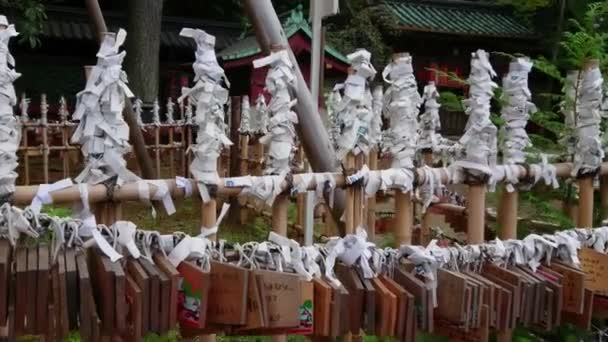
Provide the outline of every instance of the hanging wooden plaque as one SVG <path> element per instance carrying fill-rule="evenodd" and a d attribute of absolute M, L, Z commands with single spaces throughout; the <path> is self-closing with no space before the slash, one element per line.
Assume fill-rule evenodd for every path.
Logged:
<path fill-rule="evenodd" d="M 177 325 L 177 306 L 179 287 L 179 281 L 180 275 L 178 271 L 163 254 L 157 252 L 154 256 L 154 260 L 159 269 L 162 271 L 170 278 L 171 284 L 169 300 L 169 329 L 175 329 Z"/>
<path fill-rule="evenodd" d="M 363 313 L 364 303 L 365 289 L 356 271 L 352 268 L 338 262 L 333 269 L 338 279 L 346 288 L 350 294 L 349 303 L 349 324 L 351 333 L 358 334 L 362 328 L 362 324 L 364 317 Z"/>
<path fill-rule="evenodd" d="M 358 274 L 362 284 L 365 288 L 364 307 L 363 313 L 364 317 L 363 322 L 363 330 L 368 334 L 372 335 L 375 333 L 376 325 L 376 297 L 376 291 L 371 281 L 362 277 L 361 273 L 358 270 Z"/>
<path fill-rule="evenodd" d="M 324 280 L 317 278 L 313 278 L 314 292 L 314 315 L 315 319 L 314 326 L 314 335 L 319 336 L 330 336 L 331 326 L 331 315 L 332 293 L 332 288 Z"/>
<path fill-rule="evenodd" d="M 487 305 L 482 305 L 480 312 L 480 319 L 481 325 L 477 328 L 472 328 L 467 330 L 446 320 L 440 319 L 435 322 L 436 326 L 436 330 L 438 334 L 448 337 L 450 341 L 467 342 L 485 342 L 489 341 L 489 309 Z"/>
<path fill-rule="evenodd" d="M 94 263 L 95 277 L 94 281 L 96 292 L 95 300 L 100 305 L 101 335 L 107 337 L 111 336 L 115 329 L 115 290 L 114 275 L 112 271 L 111 261 L 99 250 L 95 249 L 92 254 L 92 258 Z"/>
<path fill-rule="evenodd" d="M 119 262 L 111 263 L 112 271 L 114 276 L 115 284 L 115 324 L 116 330 L 115 335 L 124 335 L 127 331 L 127 317 L 128 311 L 127 302 L 126 275 L 123 268 Z"/>
<path fill-rule="evenodd" d="M 138 260 L 140 264 L 148 276 L 150 282 L 149 291 L 150 295 L 149 314 L 150 314 L 149 321 L 149 328 L 151 332 L 159 333 L 161 331 L 160 322 L 160 299 L 161 301 L 160 279 L 159 272 L 150 261 L 146 260 L 143 258 L 139 258 Z"/>
<path fill-rule="evenodd" d="M 37 324 L 37 334 L 45 334 L 48 329 L 48 317 L 49 298 L 50 270 L 49 249 L 47 245 L 40 245 L 38 248 L 38 257 L 37 280 L 37 305 L 36 312 L 37 316 L 35 321 Z"/>
<path fill-rule="evenodd" d="M 78 277 L 76 265 L 75 254 L 75 250 L 70 248 L 65 250 L 66 274 L 66 283 L 68 294 L 78 293 Z M 68 301 L 68 310 L 69 326 L 70 330 L 77 329 L 78 325 L 77 317 L 78 309 L 78 296 L 68 295 L 67 299 Z"/>
<path fill-rule="evenodd" d="M 85 255 L 81 253 L 76 255 L 76 263 L 78 274 L 78 279 L 79 295 L 80 299 L 79 304 L 79 324 L 80 334 L 83 340 L 89 341 L 93 341 L 92 332 L 92 321 L 91 312 L 93 303 L 91 303 L 93 297 L 91 285 L 91 281 Z"/>
<path fill-rule="evenodd" d="M 211 265 L 208 310 L 208 321 L 212 323 L 227 325 L 246 325 L 248 280 L 248 270 L 229 264 L 211 261 Z"/>
<path fill-rule="evenodd" d="M 565 311 L 562 312 L 562 322 L 572 324 L 582 330 L 586 330 L 587 331 L 591 330 L 591 321 L 593 310 L 594 294 L 592 290 L 585 288 L 584 291 L 583 309 L 581 314 L 576 314 L 571 312 Z"/>
<path fill-rule="evenodd" d="M 30 334 L 36 334 L 37 330 L 36 323 L 37 287 L 38 252 L 37 247 L 27 247 L 27 277 L 28 281 L 26 285 L 27 287 L 27 299 L 26 318 L 25 333 Z"/>
<path fill-rule="evenodd" d="M 396 295 L 397 299 L 396 318 L 393 322 L 391 327 L 391 331 L 394 331 L 394 336 L 400 339 L 405 338 L 407 321 L 408 298 L 411 296 L 413 300 L 413 297 L 405 289 L 392 279 L 383 274 L 379 278 L 384 284 L 392 293 Z"/>
<path fill-rule="evenodd" d="M 438 305 L 435 309 L 435 313 L 436 317 L 458 324 L 464 323 L 466 319 L 465 312 L 464 292 L 468 280 L 460 274 L 441 268 L 437 270 L 437 295 Z"/>
<path fill-rule="evenodd" d="M 7 320 L 8 316 L 8 295 L 10 287 L 9 286 L 9 280 L 11 276 L 11 252 L 12 248 L 8 240 L 4 239 L 0 239 L 0 319 L 1 325 L 4 325 Z"/>
<path fill-rule="evenodd" d="M 136 282 L 131 276 L 127 275 L 126 278 L 126 287 L 128 311 L 127 319 L 128 325 L 127 335 L 130 341 L 140 341 L 142 338 L 142 293 Z"/>
<path fill-rule="evenodd" d="M 241 328 L 237 329 L 237 332 L 240 332 L 249 330 L 262 328 L 266 327 L 266 318 L 262 308 L 263 301 L 255 274 L 253 271 L 249 271 L 248 289 L 247 298 L 247 314 L 246 325 Z"/>
<path fill-rule="evenodd" d="M 137 260 L 132 258 L 128 258 L 126 264 L 127 272 L 132 279 L 134 280 L 141 292 L 142 302 L 142 324 L 141 331 L 144 336 L 150 332 L 150 304 L 151 300 L 150 281 L 149 276 Z"/>
<path fill-rule="evenodd" d="M 603 253 L 598 252 L 593 249 L 587 248 L 582 248 L 578 253 L 582 269 L 585 274 L 585 287 L 593 291 L 595 295 L 608 296 L 608 255 Z"/>
<path fill-rule="evenodd" d="M 298 313 L 300 304 L 298 300 L 293 300 L 300 298 L 301 294 L 299 275 L 293 274 L 263 270 L 255 270 L 256 275 L 261 277 L 265 294 L 265 302 L 268 312 L 268 328 L 294 328 L 299 326 L 299 320 Z"/>
<path fill-rule="evenodd" d="M 584 306 L 585 273 L 564 264 L 553 261 L 549 267 L 563 276 L 563 311 L 581 315 L 582 315 Z"/>
<path fill-rule="evenodd" d="M 426 285 L 409 272 L 401 268 L 395 268 L 393 279 L 407 291 L 415 297 L 415 311 L 417 326 L 417 328 L 423 331 L 428 331 L 428 321 L 429 321 L 427 313 L 428 309 L 427 307 L 429 302 L 427 298 L 427 292 Z"/>
<path fill-rule="evenodd" d="M 160 313 L 159 320 L 160 334 L 162 335 L 166 334 L 169 330 L 169 317 L 171 294 L 171 280 L 161 269 L 157 267 L 159 278 L 161 298 L 160 299 Z"/>

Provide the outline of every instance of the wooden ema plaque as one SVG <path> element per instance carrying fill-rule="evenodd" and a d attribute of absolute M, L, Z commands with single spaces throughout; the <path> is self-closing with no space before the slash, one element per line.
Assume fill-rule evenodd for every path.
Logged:
<path fill-rule="evenodd" d="M 331 326 L 331 316 L 332 288 L 323 279 L 313 278 L 314 292 L 314 315 L 315 319 L 314 326 L 314 336 L 330 336 Z"/>
<path fill-rule="evenodd" d="M 12 248 L 8 240 L 4 239 L 0 239 L 0 325 L 4 325 L 7 321 L 8 317 L 8 296 L 10 288 L 9 282 L 11 277 L 11 252 Z"/>
<path fill-rule="evenodd" d="M 236 330 L 237 333 L 242 332 L 246 332 L 250 330 L 263 328 L 267 326 L 265 314 L 263 308 L 263 297 L 257 281 L 255 278 L 256 276 L 253 271 L 249 271 L 248 277 L 247 310 L 247 317 L 245 326 Z"/>
<path fill-rule="evenodd" d="M 100 304 L 99 305 L 101 323 L 101 336 L 105 338 L 110 338 L 115 330 L 115 314 L 116 310 L 115 305 L 115 289 L 114 274 L 112 270 L 111 261 L 97 249 L 92 249 L 90 254 L 92 269 L 94 269 L 94 278 L 95 302 Z"/>
<path fill-rule="evenodd" d="M 168 316 L 168 330 L 175 329 L 177 325 L 177 306 L 179 286 L 180 273 L 178 271 L 163 254 L 157 252 L 154 256 L 154 260 L 157 266 L 170 280 L 169 310 Z"/>
<path fill-rule="evenodd" d="M 150 261 L 141 258 L 137 260 L 146 273 L 150 281 L 149 292 L 150 297 L 149 310 L 149 328 L 150 332 L 158 333 L 161 331 L 160 320 L 160 305 L 161 295 L 160 278 L 158 270 L 154 266 Z"/>
<path fill-rule="evenodd" d="M 131 341 L 141 341 L 142 337 L 142 292 L 133 278 L 128 275 L 126 277 L 126 287 L 128 311 L 127 320 L 128 323 L 127 336 Z"/>
<path fill-rule="evenodd" d="M 363 312 L 364 304 L 365 289 L 356 271 L 341 263 L 336 263 L 334 270 L 337 278 L 346 288 L 350 294 L 349 305 L 349 320 L 350 332 L 354 334 L 358 334 L 362 328 L 362 322 L 364 318 Z"/>
<path fill-rule="evenodd" d="M 463 329 L 459 326 L 442 319 L 436 319 L 435 324 L 436 332 L 441 335 L 447 337 L 452 341 L 479 342 L 487 342 L 489 339 L 489 309 L 487 305 L 482 305 L 480 312 L 480 326 L 477 328 L 473 328 L 466 330 Z"/>
<path fill-rule="evenodd" d="M 36 296 L 37 292 L 37 279 L 38 257 L 38 252 L 37 247 L 27 247 L 27 281 L 26 288 L 27 294 L 26 321 L 24 333 L 29 334 L 36 334 L 37 330 L 36 323 L 36 312 L 37 300 Z"/>
<path fill-rule="evenodd" d="M 582 330 L 591 330 L 591 320 L 593 311 L 594 295 L 593 291 L 589 289 L 585 288 L 584 291 L 583 309 L 581 313 L 577 314 L 565 311 L 562 312 L 562 322 L 572 324 Z"/>
<path fill-rule="evenodd" d="M 97 307 L 95 303 L 89 270 L 86 259 L 86 255 L 82 253 L 77 253 L 75 258 L 78 275 L 78 283 L 80 297 L 79 308 L 80 333 L 84 340 L 97 341 L 100 337 L 100 320 L 97 311 Z"/>
<path fill-rule="evenodd" d="M 406 332 L 408 320 L 408 308 L 409 298 L 411 297 L 413 301 L 413 296 L 410 294 L 392 279 L 382 274 L 379 278 L 384 284 L 388 290 L 395 294 L 397 299 L 396 318 L 393 322 L 393 326 L 391 327 L 391 331 L 394 331 L 394 336 L 400 339 L 404 339 L 406 335 Z"/>
<path fill-rule="evenodd" d="M 150 297 L 151 293 L 150 288 L 150 280 L 148 275 L 138 261 L 132 258 L 128 258 L 126 264 L 128 274 L 133 280 L 137 285 L 141 292 L 142 302 L 142 307 L 141 332 L 144 336 L 150 332 L 150 303 L 151 299 Z"/>
<path fill-rule="evenodd" d="M 607 275 L 608 267 L 608 255 L 601 253 L 589 248 L 582 248 L 578 254 L 581 264 L 582 269 L 585 274 L 585 287 L 593 291 L 595 295 L 608 296 L 608 279 Z"/>
<path fill-rule="evenodd" d="M 171 294 L 171 279 L 161 270 L 157 268 L 159 274 L 160 288 L 161 297 L 160 298 L 160 315 L 159 319 L 160 323 L 160 334 L 162 335 L 167 333 L 169 329 L 169 317 Z"/>
<path fill-rule="evenodd" d="M 564 264 L 553 262 L 549 267 L 563 276 L 562 284 L 563 288 L 563 311 L 578 314 L 583 314 L 585 291 L 585 273 Z"/>
<path fill-rule="evenodd" d="M 211 265 L 208 307 L 208 322 L 225 325 L 246 325 L 247 307 L 246 303 L 248 287 L 248 270 L 229 264 L 211 261 Z"/>
<path fill-rule="evenodd" d="M 365 291 L 363 317 L 363 329 L 366 333 L 371 335 L 375 334 L 376 326 L 376 297 L 376 290 L 372 282 L 368 279 L 365 279 L 358 271 L 359 278 L 364 287 Z"/>
<path fill-rule="evenodd" d="M 608 319 L 608 297 L 596 295 L 594 295 L 593 302 L 593 311 L 592 316 L 597 319 Z"/>
<path fill-rule="evenodd" d="M 68 294 L 78 293 L 78 279 L 74 249 L 66 249 L 65 252 L 66 274 L 66 283 Z M 67 299 L 68 303 L 68 312 L 69 326 L 70 330 L 77 329 L 78 325 L 77 317 L 78 309 L 78 296 L 68 295 Z"/>
<path fill-rule="evenodd" d="M 458 324 L 462 324 L 466 321 L 464 296 L 463 296 L 467 283 L 467 279 L 463 276 L 457 273 L 443 269 L 437 269 L 437 299 L 438 305 L 435 309 L 435 317 L 450 321 Z"/>
<path fill-rule="evenodd" d="M 38 258 L 37 281 L 37 294 L 36 300 L 37 304 L 36 313 L 36 318 L 35 323 L 37 323 L 36 334 L 46 334 L 48 329 L 48 325 L 49 315 L 48 311 L 49 305 L 50 291 L 49 287 L 50 281 L 50 258 L 48 245 L 40 245 L 38 248 Z"/>
<path fill-rule="evenodd" d="M 126 281 L 126 276 L 123 268 L 119 262 L 111 263 L 112 271 L 114 275 L 115 284 L 115 324 L 116 330 L 115 335 L 125 335 L 127 331 L 127 317 L 128 311 L 127 304 Z M 106 260 L 110 261 L 109 259 Z"/>
<path fill-rule="evenodd" d="M 426 285 L 406 270 L 398 267 L 394 272 L 393 279 L 407 291 L 415 297 L 415 306 L 414 310 L 417 329 L 424 331 L 428 331 L 428 320 L 427 309 L 428 302 Z"/>
<path fill-rule="evenodd" d="M 268 328 L 294 328 L 299 326 L 300 320 L 298 315 L 300 304 L 299 299 L 301 295 L 300 280 L 298 275 L 280 272 L 261 270 L 255 271 L 257 277 L 262 280 L 262 284 L 265 293 L 264 302 L 268 311 Z"/>
<path fill-rule="evenodd" d="M 178 318 L 180 326 L 195 329 L 202 329 L 206 327 L 208 312 L 208 303 L 210 284 L 210 274 L 203 271 L 200 267 L 193 263 L 188 261 L 182 261 L 177 268 L 180 275 L 179 286 L 178 302 L 177 306 Z"/>
<path fill-rule="evenodd" d="M 397 310 L 397 296 L 389 290 L 379 278 L 373 278 L 372 282 L 375 288 L 377 296 L 376 299 L 376 336 L 393 336 L 395 333 L 395 325 Z"/>

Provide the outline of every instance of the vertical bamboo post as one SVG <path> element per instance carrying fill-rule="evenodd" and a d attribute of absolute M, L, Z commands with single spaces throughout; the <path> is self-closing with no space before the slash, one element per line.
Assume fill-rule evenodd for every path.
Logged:
<path fill-rule="evenodd" d="M 240 96 L 232 96 L 231 101 L 230 126 L 230 138 L 234 143 L 230 148 L 230 162 L 229 173 L 231 177 L 237 176 L 241 170 L 241 163 L 239 160 L 242 155 L 238 148 L 243 149 L 241 143 L 237 143 L 243 136 L 243 134 L 239 134 L 239 129 L 241 125 L 242 105 L 243 98 Z"/>
<path fill-rule="evenodd" d="M 518 191 L 509 192 L 505 189 L 503 189 L 500 204 L 499 214 L 500 234 L 500 238 L 504 240 L 509 239 L 516 239 L 517 235 L 518 213 Z"/>
<path fill-rule="evenodd" d="M 239 171 L 239 175 L 247 175 L 249 171 L 248 169 L 249 155 L 249 135 L 247 134 L 241 134 L 240 137 L 240 144 Z"/>
<path fill-rule="evenodd" d="M 264 163 L 265 149 L 265 145 L 260 142 L 260 140 L 261 136 L 259 136 L 256 142 L 256 153 L 255 151 L 256 159 L 256 175 L 263 175 Z"/>
<path fill-rule="evenodd" d="M 66 178 L 70 176 L 70 154 L 71 154 L 68 137 L 69 133 L 68 123 L 67 119 L 67 115 L 61 115 L 61 122 L 62 142 L 64 154 L 63 163 L 63 177 Z"/>
<path fill-rule="evenodd" d="M 280 194 L 276 198 L 272 207 L 272 230 L 276 233 L 283 236 L 287 236 L 287 218 L 288 214 L 289 198 L 287 194 Z M 276 335 L 272 337 L 272 342 L 286 342 L 287 340 L 286 335 Z"/>
<path fill-rule="evenodd" d="M 578 179 L 579 193 L 579 213 L 577 226 L 581 228 L 591 228 L 593 225 L 593 213 L 594 191 L 593 184 L 594 176 L 586 175 Z"/>
<path fill-rule="evenodd" d="M 48 184 L 49 182 L 49 152 L 48 129 L 48 106 L 46 94 L 42 93 L 41 96 L 40 107 L 41 113 L 40 124 L 42 136 L 42 145 L 43 167 L 43 183 Z"/>
<path fill-rule="evenodd" d="M 395 190 L 394 200 L 395 202 L 395 211 L 393 232 L 395 237 L 395 243 L 397 247 L 406 244 L 412 244 L 413 215 L 413 207 L 411 197 L 411 192 L 404 193 L 399 190 Z"/>
<path fill-rule="evenodd" d="M 161 179 L 161 170 L 160 149 L 160 132 L 161 126 L 162 125 L 158 124 L 155 127 L 155 155 L 156 171 L 156 175 L 157 179 Z"/>
<path fill-rule="evenodd" d="M 24 185 L 29 185 L 30 183 L 29 161 L 29 150 L 28 139 L 29 123 L 24 121 L 23 126 L 23 133 L 22 142 L 24 154 L 24 170 L 25 176 L 24 181 Z"/>
<path fill-rule="evenodd" d="M 467 199 L 467 210 L 468 214 L 467 231 L 467 242 L 470 244 L 481 244 L 484 240 L 485 216 L 485 207 L 486 185 L 480 182 L 470 183 Z"/>
<path fill-rule="evenodd" d="M 376 214 L 376 196 L 367 199 L 367 221 L 366 219 L 367 227 L 368 239 L 373 242 L 375 239 Z M 369 159 L 369 166 L 370 170 L 378 170 L 378 152 L 377 148 L 373 148 L 375 149 L 370 150 Z"/>
<path fill-rule="evenodd" d="M 608 219 L 608 175 L 601 175 L 600 178 L 600 185 L 601 207 L 601 214 L 602 220 L 604 220 Z"/>
<path fill-rule="evenodd" d="M 175 153 L 174 132 L 175 128 L 174 123 L 170 123 L 168 126 L 169 131 L 168 132 L 169 157 L 169 161 L 170 175 L 173 179 L 176 175 L 175 164 L 174 159 Z"/>
<path fill-rule="evenodd" d="M 515 239 L 517 238 L 517 232 L 518 200 L 519 196 L 517 191 L 509 192 L 505 189 L 503 189 L 499 213 L 500 233 L 500 237 L 502 240 Z M 497 333 L 497 342 L 508 342 L 512 341 L 513 330 L 508 329 L 505 331 Z"/>
<path fill-rule="evenodd" d="M 201 202 L 201 225 L 206 228 L 211 228 L 216 225 L 217 213 L 216 209 L 217 203 L 214 196 L 206 203 Z M 201 335 L 201 341 L 206 342 L 215 342 L 216 338 L 215 334 L 211 334 L 207 335 Z M 211 235 L 207 237 L 210 240 L 217 240 L 217 235 Z"/>

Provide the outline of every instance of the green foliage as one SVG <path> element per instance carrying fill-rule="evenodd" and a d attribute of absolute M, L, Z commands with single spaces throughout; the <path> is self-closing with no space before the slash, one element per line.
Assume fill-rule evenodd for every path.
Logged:
<path fill-rule="evenodd" d="M 570 19 L 571 31 L 564 32 L 562 41 L 560 42 L 560 46 L 565 53 L 564 61 L 568 67 L 575 69 L 582 69 L 587 60 L 592 59 L 596 59 L 605 60 L 608 55 L 607 51 L 608 39 L 608 33 L 602 25 L 608 13 L 608 1 L 594 3 L 589 5 L 582 21 L 574 19 Z"/>
<path fill-rule="evenodd" d="M 552 0 L 497 0 L 498 4 L 511 6 L 518 15 L 527 20 L 534 14 L 538 11 L 547 7 L 553 4 L 555 2 Z"/>
<path fill-rule="evenodd" d="M 42 25 L 47 19 L 45 7 L 41 0 L 0 0 L 0 6 L 17 10 L 21 17 L 17 27 L 20 34 L 20 42 L 29 44 L 33 48 L 40 45 L 40 41 L 39 37 L 42 32 Z"/>
<path fill-rule="evenodd" d="M 47 206 L 43 208 L 42 212 L 43 212 L 51 216 L 59 217 L 61 218 L 70 217 L 71 215 L 71 210 L 65 207 L 55 206 Z"/>

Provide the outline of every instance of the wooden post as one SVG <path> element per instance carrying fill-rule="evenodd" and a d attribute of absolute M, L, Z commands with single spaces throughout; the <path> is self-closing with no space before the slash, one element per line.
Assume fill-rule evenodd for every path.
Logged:
<path fill-rule="evenodd" d="M 395 201 L 394 232 L 396 247 L 406 244 L 412 244 L 413 215 L 413 209 L 411 197 L 411 192 L 404 193 L 399 190 L 395 190 L 394 201 Z"/>
<path fill-rule="evenodd" d="M 247 134 L 241 134 L 240 137 L 240 144 L 239 171 L 239 175 L 248 175 L 249 171 L 248 163 L 249 161 L 249 135 Z"/>
<path fill-rule="evenodd" d="M 243 136 L 239 134 L 239 129 L 241 124 L 242 98 L 241 96 L 232 96 L 231 99 L 230 134 L 230 138 L 233 144 L 230 148 L 230 171 L 229 175 L 232 177 L 239 175 L 241 170 L 241 164 L 238 157 L 243 155 L 239 153 L 239 145 L 242 149 L 242 145 L 239 144 L 239 139 Z"/>
<path fill-rule="evenodd" d="M 505 189 L 503 189 L 500 204 L 499 214 L 500 234 L 500 238 L 504 240 L 517 238 L 518 210 L 518 191 L 509 192 Z"/>
<path fill-rule="evenodd" d="M 160 149 L 160 132 L 161 126 L 160 124 L 155 127 L 155 153 L 156 171 L 156 175 L 157 179 L 161 179 L 161 170 Z"/>
<path fill-rule="evenodd" d="M 70 159 L 71 152 L 68 138 L 69 132 L 67 116 L 63 115 L 61 118 L 62 140 L 64 156 L 63 157 L 63 177 L 66 178 L 70 176 Z"/>
<path fill-rule="evenodd" d="M 287 236 L 287 218 L 288 214 L 289 198 L 287 194 L 279 194 L 276 198 L 272 207 L 272 230 L 276 233 L 283 236 Z M 272 337 L 272 342 L 286 342 L 287 340 L 286 335 L 276 335 Z"/>
<path fill-rule="evenodd" d="M 175 164 L 174 159 L 175 155 L 174 130 L 175 128 L 174 123 L 172 123 L 168 125 L 169 130 L 168 133 L 169 138 L 168 142 L 169 148 L 169 159 L 170 177 L 173 178 L 176 176 Z"/>
<path fill-rule="evenodd" d="M 374 242 L 375 240 L 376 211 L 376 196 L 367 199 L 367 221 L 366 219 L 367 226 L 368 240 Z M 378 170 L 378 150 L 375 148 L 370 150 L 369 159 L 369 166 L 370 170 Z"/>
<path fill-rule="evenodd" d="M 518 191 L 509 192 L 505 189 L 503 189 L 499 213 L 500 233 L 499 235 L 502 240 L 515 239 L 517 238 L 517 232 L 518 200 Z M 504 331 L 497 333 L 497 342 L 508 342 L 512 341 L 513 332 L 510 328 Z"/>
<path fill-rule="evenodd" d="M 600 178 L 600 185 L 601 207 L 601 214 L 602 220 L 604 220 L 608 219 L 608 175 L 601 175 Z"/>
<path fill-rule="evenodd" d="M 213 228 L 216 224 L 217 216 L 217 203 L 215 197 L 213 197 L 206 203 L 201 203 L 201 225 L 206 228 Z M 213 342 L 217 339 L 215 334 L 210 334 L 201 336 L 201 341 L 206 342 Z M 214 241 L 218 239 L 216 235 L 211 235 L 207 238 Z"/>
<path fill-rule="evenodd" d="M 473 183 L 469 185 L 469 189 L 467 197 L 467 210 L 468 214 L 467 235 L 467 242 L 470 244 L 481 244 L 484 240 L 485 216 L 485 207 L 486 185 L 482 183 Z"/>
<path fill-rule="evenodd" d="M 24 155 L 23 160 L 24 158 L 24 174 L 25 172 L 24 182 L 25 186 L 30 184 L 29 161 L 29 151 L 28 138 L 29 124 L 28 122 L 24 122 L 23 127 L 23 131 L 22 144 Z"/>
<path fill-rule="evenodd" d="M 578 179 L 579 191 L 579 214 L 578 218 L 577 227 L 582 228 L 591 228 L 593 225 L 593 211 L 594 193 L 593 184 L 594 176 L 586 175 Z"/>
<path fill-rule="evenodd" d="M 40 108 L 41 112 L 40 124 L 42 132 L 42 145 L 43 167 L 43 183 L 48 184 L 49 182 L 49 152 L 48 129 L 48 106 L 46 94 L 41 94 Z"/>

